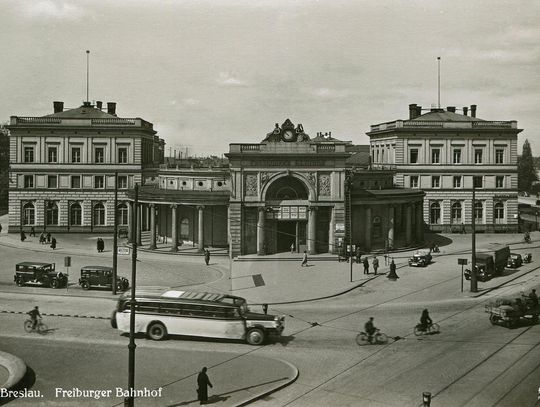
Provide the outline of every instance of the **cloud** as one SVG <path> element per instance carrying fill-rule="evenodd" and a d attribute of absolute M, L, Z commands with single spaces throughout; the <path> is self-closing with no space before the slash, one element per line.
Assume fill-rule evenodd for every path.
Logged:
<path fill-rule="evenodd" d="M 342 89 L 333 89 L 325 87 L 322 87 L 313 89 L 307 92 L 314 96 L 318 97 L 322 99 L 341 99 L 345 98 L 349 96 L 349 91 Z"/>
<path fill-rule="evenodd" d="M 18 3 L 21 12 L 25 17 L 34 19 L 41 18 L 75 20 L 79 19 L 85 15 L 86 11 L 81 7 L 75 4 L 66 1 L 58 0 L 38 0 L 36 1 L 30 0 L 28 1 L 22 1 Z"/>
<path fill-rule="evenodd" d="M 232 76 L 230 72 L 220 72 L 217 81 L 219 85 L 229 87 L 238 87 L 247 86 L 247 82 L 236 77 Z"/>

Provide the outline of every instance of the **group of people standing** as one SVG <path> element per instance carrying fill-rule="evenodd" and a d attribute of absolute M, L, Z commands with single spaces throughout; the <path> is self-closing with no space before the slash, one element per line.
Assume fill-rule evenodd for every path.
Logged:
<path fill-rule="evenodd" d="M 105 247 L 104 244 L 104 240 L 102 238 L 98 238 L 96 244 L 98 253 L 102 253 L 103 252 Z"/>
<path fill-rule="evenodd" d="M 43 231 L 40 235 L 39 238 L 39 243 L 42 244 L 50 244 L 50 246 L 53 250 L 56 249 L 57 243 L 56 237 L 52 237 L 51 233 Z M 27 238 L 26 234 L 22 229 L 20 233 L 20 238 L 21 242 L 24 242 Z M 28 234 L 32 237 L 36 236 L 35 228 L 31 226 L 30 234 Z"/>

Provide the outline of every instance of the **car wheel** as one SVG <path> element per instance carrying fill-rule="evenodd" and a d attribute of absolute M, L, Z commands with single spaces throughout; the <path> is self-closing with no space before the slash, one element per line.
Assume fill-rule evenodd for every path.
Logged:
<path fill-rule="evenodd" d="M 53 279 L 52 281 L 51 279 L 50 286 L 55 289 L 59 287 L 59 281 L 57 279 Z"/>
<path fill-rule="evenodd" d="M 149 326 L 147 330 L 147 333 L 150 338 L 154 340 L 160 340 L 164 339 L 167 335 L 167 332 L 165 326 L 160 322 L 152 322 Z"/>
<path fill-rule="evenodd" d="M 123 282 L 117 282 L 116 287 L 117 291 L 124 291 L 125 289 L 123 284 L 121 283 Z"/>
<path fill-rule="evenodd" d="M 247 343 L 251 345 L 260 345 L 264 342 L 265 338 L 265 334 L 263 330 L 258 328 L 252 328 L 247 332 L 246 339 Z"/>
<path fill-rule="evenodd" d="M 111 325 L 112 328 L 117 329 L 118 325 L 117 327 L 116 315 L 116 311 L 113 311 L 111 317 L 110 321 Z"/>
<path fill-rule="evenodd" d="M 489 318 L 492 325 L 496 325 L 499 319 L 496 315 L 492 314 L 491 314 Z"/>
<path fill-rule="evenodd" d="M 21 287 L 25 285 L 24 280 L 22 279 L 18 279 L 17 282 L 17 286 Z"/>
<path fill-rule="evenodd" d="M 85 290 L 89 290 L 90 286 L 89 282 L 88 281 L 84 281 L 81 283 L 81 287 Z"/>

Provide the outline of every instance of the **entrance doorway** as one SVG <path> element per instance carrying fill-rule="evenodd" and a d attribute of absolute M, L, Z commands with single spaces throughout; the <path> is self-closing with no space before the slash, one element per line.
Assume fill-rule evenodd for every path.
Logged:
<path fill-rule="evenodd" d="M 278 221 L 277 224 L 276 248 L 278 253 L 282 252 L 286 252 L 291 250 L 291 245 L 294 241 L 295 248 L 295 252 L 297 248 L 297 235 L 296 237 L 297 230 L 296 221 Z"/>

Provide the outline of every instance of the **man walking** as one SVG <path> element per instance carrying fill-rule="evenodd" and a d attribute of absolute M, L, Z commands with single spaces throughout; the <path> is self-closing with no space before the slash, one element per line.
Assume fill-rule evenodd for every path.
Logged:
<path fill-rule="evenodd" d="M 377 275 L 377 271 L 379 266 L 379 261 L 377 257 L 375 255 L 374 258 L 372 262 L 373 267 L 374 271 L 374 274 Z"/>
<path fill-rule="evenodd" d="M 207 266 L 209 265 L 210 257 L 210 253 L 208 249 L 205 249 L 204 254 L 204 256 L 205 262 Z"/>
<path fill-rule="evenodd" d="M 307 267 L 308 266 L 307 262 L 308 264 L 308 257 L 307 252 L 308 251 L 304 250 L 303 257 L 301 265 L 302 267 L 305 266 Z"/>
<path fill-rule="evenodd" d="M 364 270 L 364 274 L 369 274 L 369 262 L 367 257 L 365 257 L 363 261 Z"/>
<path fill-rule="evenodd" d="M 290 247 L 291 253 L 292 254 L 294 253 L 295 245 L 294 241 L 293 241 Z"/>
<path fill-rule="evenodd" d="M 51 241 L 51 243 L 50 247 L 54 250 L 56 249 L 57 243 L 56 239 L 53 237 Z"/>
<path fill-rule="evenodd" d="M 208 386 L 213 387 L 206 373 L 208 368 L 203 367 L 197 378 L 198 389 L 197 390 L 198 395 L 198 399 L 201 405 L 206 404 L 208 400 Z"/>

